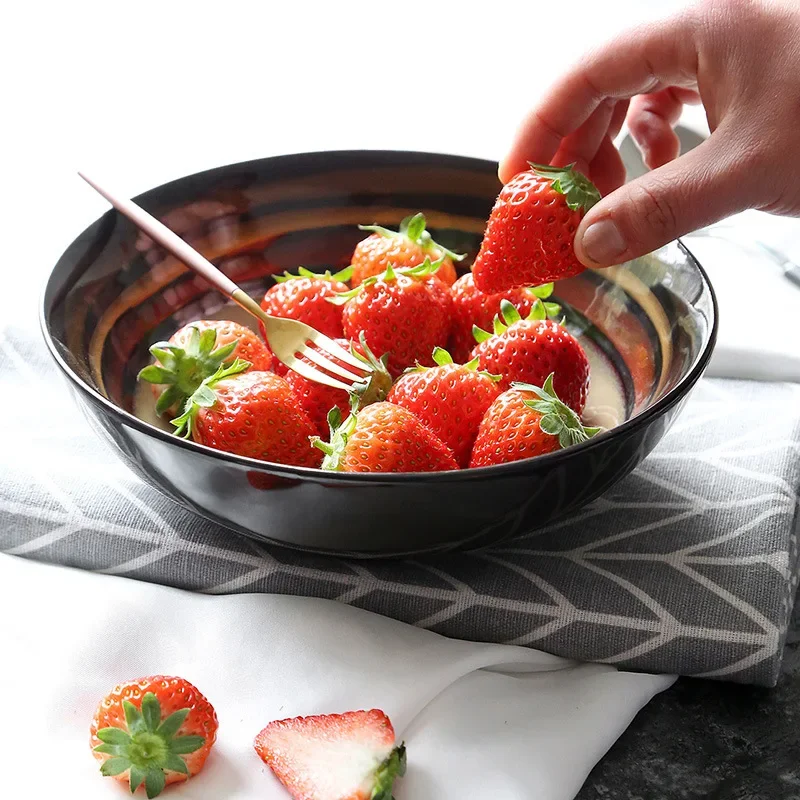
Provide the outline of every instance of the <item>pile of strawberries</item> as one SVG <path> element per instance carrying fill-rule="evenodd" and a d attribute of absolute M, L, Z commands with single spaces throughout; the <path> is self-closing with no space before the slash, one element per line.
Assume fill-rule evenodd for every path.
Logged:
<path fill-rule="evenodd" d="M 260 305 L 270 315 L 301 320 L 343 345 L 373 369 L 368 386 L 352 394 L 311 381 L 281 364 L 255 332 L 230 321 L 197 321 L 150 349 L 155 359 L 138 377 L 153 384 L 158 415 L 169 415 L 177 434 L 217 449 L 270 462 L 351 472 L 425 472 L 487 466 L 539 455 L 586 440 L 598 431 L 581 424 L 590 378 L 588 360 L 579 343 L 556 318 L 560 307 L 548 301 L 555 280 L 582 270 L 571 245 L 580 218 L 596 199 L 591 183 L 570 168 L 533 167 L 507 184 L 498 198 L 472 271 L 457 279 L 454 263 L 463 258 L 432 240 L 422 213 L 406 218 L 396 232 L 375 225 L 361 228 L 370 234 L 356 246 L 349 268 L 337 273 L 316 274 L 304 269 L 278 278 Z"/>

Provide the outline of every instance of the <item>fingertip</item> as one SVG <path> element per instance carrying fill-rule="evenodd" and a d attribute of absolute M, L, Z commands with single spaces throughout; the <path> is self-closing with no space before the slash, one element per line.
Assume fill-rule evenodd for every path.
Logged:
<path fill-rule="evenodd" d="M 576 232 L 574 244 L 575 255 L 582 264 L 588 268 L 605 268 L 622 263 L 627 260 L 628 245 L 619 227 L 611 215 L 603 208 L 602 203 L 597 206 L 583 219 Z"/>

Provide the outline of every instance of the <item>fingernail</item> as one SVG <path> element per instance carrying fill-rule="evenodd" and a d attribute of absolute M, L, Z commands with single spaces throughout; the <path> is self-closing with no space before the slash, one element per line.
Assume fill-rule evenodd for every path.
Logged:
<path fill-rule="evenodd" d="M 606 218 L 589 226 L 584 233 L 582 240 L 582 247 L 588 258 L 598 265 L 609 265 L 625 252 L 627 245 L 615 223 L 610 219 Z"/>

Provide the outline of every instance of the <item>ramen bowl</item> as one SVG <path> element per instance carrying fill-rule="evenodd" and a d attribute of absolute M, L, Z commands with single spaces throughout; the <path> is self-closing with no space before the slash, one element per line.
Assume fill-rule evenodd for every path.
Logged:
<path fill-rule="evenodd" d="M 57 262 L 46 286 L 41 314 L 45 341 L 92 426 L 135 472 L 179 504 L 234 531 L 267 542 L 321 553 L 365 557 L 397 556 L 487 546 L 553 523 L 597 498 L 644 460 L 674 421 L 711 356 L 717 329 L 716 300 L 704 270 L 680 241 L 621 267 L 588 271 L 556 284 L 555 298 L 563 307 L 567 325 L 593 354 L 593 381 L 612 382 L 618 402 L 614 426 L 583 444 L 531 459 L 482 468 L 437 473 L 351 474 L 273 464 L 218 451 L 176 437 L 144 412 L 135 375 L 149 360 L 148 347 L 191 320 L 213 317 L 240 318 L 224 297 L 136 229 L 128 220 L 112 209 L 77 237 Z M 499 188 L 494 162 L 449 155 L 386 151 L 346 151 L 289 155 L 226 166 L 189 176 L 146 192 L 135 200 L 192 244 L 249 293 L 259 299 L 277 275 L 301 265 L 316 271 L 346 266 L 365 222 L 395 227 L 406 215 L 423 211 L 436 241 L 468 256 L 458 267 L 468 271 Z"/>

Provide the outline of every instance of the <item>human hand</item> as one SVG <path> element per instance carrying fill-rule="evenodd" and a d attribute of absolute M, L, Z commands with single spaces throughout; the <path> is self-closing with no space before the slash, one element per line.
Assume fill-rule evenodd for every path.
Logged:
<path fill-rule="evenodd" d="M 795 0 L 707 0 L 666 20 L 642 26 L 621 35 L 584 58 L 551 88 L 524 122 L 498 172 L 505 183 L 531 162 L 564 165 L 573 162 L 596 183 L 604 198 L 587 213 L 576 233 L 575 253 L 586 266 L 611 266 L 647 253 L 685 234 L 750 207 L 786 215 L 800 215 L 800 4 Z M 685 104 L 703 102 L 712 135 L 700 145 L 679 158 L 679 142 L 673 130 Z M 627 116 L 627 125 L 651 172 L 625 185 L 625 169 L 613 142 Z"/>

